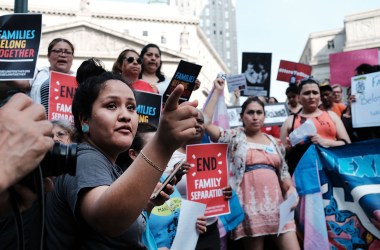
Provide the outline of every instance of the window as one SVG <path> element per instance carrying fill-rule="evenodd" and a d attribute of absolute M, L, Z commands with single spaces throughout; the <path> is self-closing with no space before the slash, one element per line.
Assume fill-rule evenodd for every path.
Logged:
<path fill-rule="evenodd" d="M 166 39 L 164 35 L 161 35 L 161 44 L 166 44 Z"/>
<path fill-rule="evenodd" d="M 229 22 L 225 22 L 225 29 L 229 29 Z"/>
<path fill-rule="evenodd" d="M 148 31 L 143 31 L 142 35 L 144 36 L 148 36 Z"/>
<path fill-rule="evenodd" d="M 213 34 L 216 35 L 216 30 L 215 31 L 214 29 Z"/>
<path fill-rule="evenodd" d="M 223 31 L 219 31 L 219 34 L 222 35 L 223 33 Z"/>
<path fill-rule="evenodd" d="M 334 40 L 329 40 L 327 43 L 328 50 L 329 49 L 334 49 L 335 45 L 334 44 Z"/>

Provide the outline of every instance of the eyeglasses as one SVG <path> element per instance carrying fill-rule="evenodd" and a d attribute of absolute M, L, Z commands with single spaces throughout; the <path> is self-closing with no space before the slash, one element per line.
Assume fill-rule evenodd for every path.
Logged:
<path fill-rule="evenodd" d="M 58 55 L 62 54 L 65 55 L 69 56 L 73 55 L 73 52 L 71 51 L 59 49 L 53 49 L 50 51 Z"/>
<path fill-rule="evenodd" d="M 129 57 L 124 57 L 123 60 L 125 60 L 129 63 L 133 63 L 136 59 L 136 61 L 138 64 L 142 64 L 142 62 L 141 58 Z"/>

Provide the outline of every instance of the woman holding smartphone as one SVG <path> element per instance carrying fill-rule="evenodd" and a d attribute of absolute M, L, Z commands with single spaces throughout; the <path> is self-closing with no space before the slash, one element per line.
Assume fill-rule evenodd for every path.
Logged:
<path fill-rule="evenodd" d="M 170 96 L 161 114 L 160 124 L 157 132 L 147 145 L 141 150 L 139 155 L 124 173 L 115 162 L 120 153 L 128 150 L 135 136 L 138 124 L 138 116 L 136 112 L 136 102 L 132 89 L 119 78 L 108 72 L 89 78 L 79 85 L 76 91 L 72 107 L 76 129 L 79 133 L 79 139 L 76 176 L 63 175 L 57 178 L 54 191 L 47 196 L 46 229 L 46 249 L 148 249 L 142 240 L 146 219 L 142 213 L 174 150 L 195 135 L 196 102 L 178 104 L 178 100 L 183 91 L 183 86 L 178 86 Z"/>

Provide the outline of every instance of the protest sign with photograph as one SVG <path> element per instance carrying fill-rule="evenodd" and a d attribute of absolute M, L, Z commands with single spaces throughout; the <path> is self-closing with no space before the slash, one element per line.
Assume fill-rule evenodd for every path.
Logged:
<path fill-rule="evenodd" d="M 277 78 L 278 81 L 283 81 L 288 83 L 295 84 L 300 80 L 303 78 L 307 78 L 311 75 L 312 67 L 308 65 L 289 61 L 281 60 L 279 66 L 279 68 Z"/>
<path fill-rule="evenodd" d="M 242 55 L 242 72 L 246 78 L 246 88 L 242 91 L 241 96 L 269 96 L 270 92 L 270 85 L 271 67 L 272 53 L 258 53 L 244 52 Z"/>
<path fill-rule="evenodd" d="M 158 94 L 141 91 L 135 91 L 135 96 L 137 105 L 136 110 L 139 116 L 139 123 L 149 123 L 158 127 L 161 110 L 162 104 L 162 96 Z"/>
<path fill-rule="evenodd" d="M 38 55 L 41 36 L 42 16 L 41 14 L 10 14 L 8 15 L 0 16 L 0 80 L 26 80 L 33 79 Z"/>
<path fill-rule="evenodd" d="M 242 121 L 240 115 L 241 111 L 241 107 L 239 106 L 231 106 L 233 107 L 228 107 L 227 111 L 229 120 L 229 124 L 230 128 L 241 127 L 242 125 Z"/>
<path fill-rule="evenodd" d="M 346 87 L 350 86 L 351 82 L 351 77 L 355 76 L 355 68 L 364 63 L 366 63 L 371 65 L 375 65 L 379 63 L 378 54 L 378 48 L 372 49 L 367 49 L 336 53 L 331 54 L 329 55 L 330 73 L 330 81 L 333 85 L 337 83 L 341 85 Z"/>
<path fill-rule="evenodd" d="M 74 97 L 77 86 L 76 77 L 70 75 L 57 72 L 51 71 L 50 76 L 49 101 L 48 116 L 48 120 L 56 120 L 65 119 L 69 121 L 74 125 L 74 118 L 72 114 L 72 101 Z"/>
<path fill-rule="evenodd" d="M 356 98 L 356 102 L 353 102 L 351 106 L 352 114 L 352 123 L 354 128 L 380 126 L 380 72 L 376 72 L 374 73 L 357 76 L 352 78 L 351 88 L 351 92 Z"/>
<path fill-rule="evenodd" d="M 228 185 L 227 150 L 229 144 L 219 143 L 188 145 L 186 149 L 186 158 L 191 167 L 187 175 L 187 199 L 193 201 L 203 203 L 207 205 L 206 209 L 205 216 L 210 217 L 230 213 L 229 202 L 224 198 L 222 189 Z"/>
<path fill-rule="evenodd" d="M 236 75 L 230 75 L 226 77 L 226 81 L 228 89 L 229 92 L 233 92 L 237 89 L 242 90 L 246 88 L 246 79 L 245 74 L 240 74 Z"/>
<path fill-rule="evenodd" d="M 288 109 L 286 107 L 286 103 L 275 103 L 271 104 L 265 104 L 265 115 L 264 126 L 282 125 L 289 115 L 288 113 Z"/>
<path fill-rule="evenodd" d="M 181 60 L 173 77 L 163 95 L 163 103 L 165 104 L 168 97 L 173 91 L 176 87 L 177 85 L 182 84 L 184 87 L 184 91 L 181 96 L 179 100 L 179 103 L 181 103 L 189 100 L 193 90 L 194 90 L 195 85 L 195 81 L 197 78 L 201 70 L 202 66 L 192 63 Z"/>

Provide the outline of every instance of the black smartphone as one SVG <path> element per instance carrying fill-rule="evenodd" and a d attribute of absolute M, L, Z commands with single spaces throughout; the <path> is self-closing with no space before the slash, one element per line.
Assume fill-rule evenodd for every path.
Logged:
<path fill-rule="evenodd" d="M 151 199 L 155 199 L 164 188 L 165 190 L 166 185 L 168 184 L 172 184 L 173 179 L 174 181 L 175 174 L 179 171 L 186 161 L 186 159 L 184 159 L 180 161 L 180 163 L 175 165 L 175 167 L 169 176 L 162 182 L 162 186 L 152 194 Z"/>

